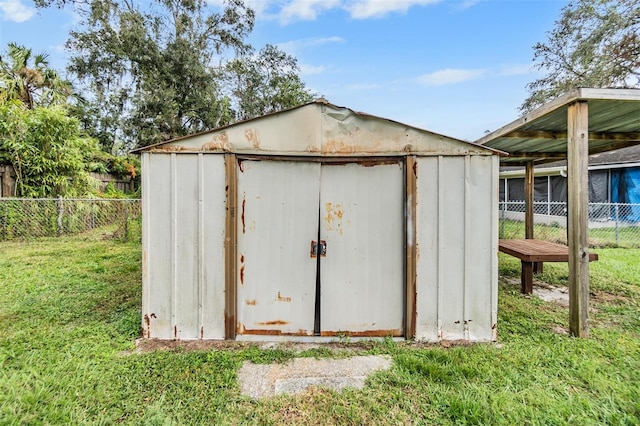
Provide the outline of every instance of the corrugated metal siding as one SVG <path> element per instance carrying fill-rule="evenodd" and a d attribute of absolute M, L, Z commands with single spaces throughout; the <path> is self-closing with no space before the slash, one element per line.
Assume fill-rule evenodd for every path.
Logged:
<path fill-rule="evenodd" d="M 237 230 L 238 240 L 238 334 L 279 334 L 312 335 L 314 330 L 316 259 L 310 257 L 310 242 L 317 239 L 318 219 L 318 203 L 321 167 L 319 163 L 268 161 L 252 161 L 246 160 L 241 162 L 238 172 L 238 207 L 241 211 Z"/>
<path fill-rule="evenodd" d="M 403 165 L 401 161 L 393 164 L 377 165 L 363 165 L 352 163 L 344 165 L 323 165 L 320 204 L 321 226 L 321 238 L 327 241 L 327 254 L 321 261 L 321 330 L 323 335 L 333 335 L 343 332 L 353 335 L 371 336 L 375 335 L 394 336 L 403 336 L 404 296 L 404 216 Z"/>
<path fill-rule="evenodd" d="M 476 156 L 454 157 L 417 157 L 417 217 L 416 224 L 418 255 L 416 267 L 417 273 L 417 313 L 416 338 L 427 340 L 455 340 L 460 339 L 491 340 L 494 334 L 497 280 L 497 218 L 496 214 L 497 180 L 497 163 L 495 159 Z"/>
<path fill-rule="evenodd" d="M 143 328 L 145 337 L 167 339 L 224 338 L 224 247 L 225 189 L 224 160 L 223 156 L 196 154 L 144 154 L 143 161 L 146 172 L 144 182 L 143 269 Z"/>
<path fill-rule="evenodd" d="M 321 331 L 327 334 L 346 332 L 356 335 L 402 335 L 405 321 L 404 279 L 405 231 L 403 162 L 328 164 L 288 161 L 263 161 L 241 159 L 237 171 L 237 331 L 241 334 L 312 335 L 315 312 L 316 259 L 310 256 L 310 242 L 319 236 L 328 242 L 327 256 L 321 259 Z M 225 338 L 225 224 L 226 180 L 223 154 L 143 153 L 143 328 L 145 337 L 167 339 Z M 472 156 L 417 157 L 416 162 L 416 338 L 433 341 L 463 339 L 479 341 L 495 339 L 497 296 L 497 211 L 498 157 Z"/>
<path fill-rule="evenodd" d="M 498 267 L 497 263 L 498 243 L 498 157 L 484 157 L 473 156 L 468 157 L 467 200 L 466 205 L 470 214 L 467 214 L 467 243 L 468 247 L 466 259 L 465 314 L 467 330 L 465 338 L 472 341 L 495 340 L 497 330 L 496 326 Z"/>

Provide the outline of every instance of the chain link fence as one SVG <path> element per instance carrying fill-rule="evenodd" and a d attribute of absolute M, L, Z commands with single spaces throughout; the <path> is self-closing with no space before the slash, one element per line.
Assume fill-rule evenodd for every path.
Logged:
<path fill-rule="evenodd" d="M 100 233 L 104 239 L 115 239 L 126 241 L 133 239 L 140 239 L 141 203 L 139 199 L 38 199 L 16 198 L 0 198 L 0 241 L 17 240 L 28 240 L 45 237 L 57 237 L 80 234 L 89 232 Z"/>
<path fill-rule="evenodd" d="M 606 203 L 589 203 L 589 244 L 593 247 L 617 247 L 640 248 L 640 204 Z M 567 202 L 548 202 L 534 202 L 534 238 L 567 244 Z M 525 215 L 525 202 L 521 201 L 499 202 L 499 238 L 505 239 L 525 238 L 525 233 L 524 219 Z"/>

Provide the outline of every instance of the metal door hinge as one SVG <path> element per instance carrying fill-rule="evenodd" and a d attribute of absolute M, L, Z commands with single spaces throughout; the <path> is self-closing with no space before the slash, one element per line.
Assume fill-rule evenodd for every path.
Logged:
<path fill-rule="evenodd" d="M 319 245 L 317 241 L 311 241 L 311 250 L 310 255 L 313 259 L 314 258 L 318 256 L 318 254 L 322 257 L 326 257 L 327 247 L 326 241 L 321 239 Z"/>

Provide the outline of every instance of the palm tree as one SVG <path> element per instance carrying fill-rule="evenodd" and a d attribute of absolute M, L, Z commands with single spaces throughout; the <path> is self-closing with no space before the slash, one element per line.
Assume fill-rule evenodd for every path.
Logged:
<path fill-rule="evenodd" d="M 49 66 L 46 53 L 33 55 L 31 49 L 9 42 L 7 57 L 0 56 L 0 102 L 6 102 L 12 100 L 17 100 L 24 104 L 27 108 L 31 109 L 35 106 L 50 106 L 56 104 L 66 103 L 73 94 L 73 89 L 70 83 L 62 79 L 56 71 Z"/>

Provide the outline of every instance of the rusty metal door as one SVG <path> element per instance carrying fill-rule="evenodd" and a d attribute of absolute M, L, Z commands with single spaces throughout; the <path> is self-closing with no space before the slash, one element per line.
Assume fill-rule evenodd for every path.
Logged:
<path fill-rule="evenodd" d="M 382 336 L 404 336 L 404 245 L 405 241 L 404 220 L 403 162 L 399 161 L 390 164 L 366 165 L 354 163 L 343 165 L 323 165 L 321 176 L 321 234 L 326 243 L 326 254 L 321 263 L 321 335 Z"/>
<path fill-rule="evenodd" d="M 303 335 L 404 336 L 404 190 L 403 160 L 364 165 L 357 163 L 337 164 L 309 162 L 241 160 L 238 167 L 238 207 L 240 211 L 237 234 L 238 291 L 237 296 L 237 333 L 253 335 Z"/>
<path fill-rule="evenodd" d="M 240 212 L 237 234 L 238 277 L 237 312 L 237 334 L 289 335 L 313 335 L 317 261 L 310 257 L 310 241 L 316 238 L 318 223 L 318 202 L 321 164 L 317 163 L 297 162 L 240 160 L 238 171 L 238 208 Z"/>

